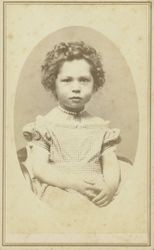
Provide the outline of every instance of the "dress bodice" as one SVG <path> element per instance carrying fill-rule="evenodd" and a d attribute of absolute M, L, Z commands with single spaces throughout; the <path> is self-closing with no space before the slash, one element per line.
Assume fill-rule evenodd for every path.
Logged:
<path fill-rule="evenodd" d="M 84 111 L 78 113 L 68 112 L 59 107 L 57 107 L 52 110 L 45 116 L 38 116 L 35 122 L 27 125 L 24 127 L 23 131 L 26 138 L 32 141 L 39 144 L 47 149 L 50 153 L 50 162 L 54 162 L 58 163 L 59 167 L 64 167 L 66 162 L 66 170 L 71 168 L 76 171 L 86 170 L 100 173 L 102 171 L 100 163 L 100 159 L 104 150 L 104 149 L 113 147 L 117 138 L 109 135 L 106 139 L 106 133 L 113 131 L 107 127 L 109 122 L 97 117 L 91 116 L 88 112 Z"/>

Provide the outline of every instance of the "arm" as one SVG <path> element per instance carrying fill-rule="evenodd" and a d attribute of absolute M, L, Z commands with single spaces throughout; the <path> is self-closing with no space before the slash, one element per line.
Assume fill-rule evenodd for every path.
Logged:
<path fill-rule="evenodd" d="M 88 182 L 88 183 L 78 174 L 76 175 L 72 173 L 65 173 L 65 171 L 59 170 L 58 171 L 57 164 L 55 163 L 49 163 L 48 158 L 49 160 L 49 152 L 45 149 L 36 145 L 32 149 L 32 167 L 33 175 L 37 178 L 43 182 L 48 184 L 49 185 L 58 187 L 62 189 L 73 189 L 85 195 L 89 198 L 94 198 L 94 193 L 89 191 L 93 189 L 93 183 Z"/>
<path fill-rule="evenodd" d="M 105 143 L 104 147 L 104 151 L 102 155 L 103 156 L 102 161 L 103 159 L 103 172 L 105 181 L 109 187 L 113 192 L 114 194 L 117 190 L 119 185 L 120 179 L 120 168 L 119 163 L 116 156 L 115 152 L 115 145 L 120 142 L 120 130 L 118 129 L 109 129 L 106 133 L 104 139 L 104 143 Z"/>
<path fill-rule="evenodd" d="M 105 154 L 103 156 L 103 172 L 104 178 L 102 182 L 97 184 L 99 193 L 96 196 L 92 201 L 98 206 L 100 207 L 108 205 L 113 199 L 114 196 L 118 188 L 120 180 L 120 168 L 118 162 L 118 161 L 114 152 L 110 151 L 111 152 L 105 152 Z M 99 192 L 99 187 L 102 190 L 100 191 Z"/>
<path fill-rule="evenodd" d="M 79 174 L 76 175 L 70 172 L 62 171 L 62 167 L 59 171 L 55 162 L 49 162 L 50 143 L 52 142 L 52 137 L 49 130 L 46 126 L 46 121 L 39 117 L 39 119 L 36 119 L 36 122 L 28 124 L 23 128 L 23 134 L 25 138 L 29 143 L 27 146 L 28 155 L 27 159 L 25 163 L 27 169 L 30 173 L 31 177 L 33 177 L 49 185 L 58 187 L 62 189 L 73 189 L 81 193 L 91 199 L 94 198 L 95 187 L 93 187 L 94 181 L 89 178 L 85 180 L 84 176 Z"/>
<path fill-rule="evenodd" d="M 37 178 L 43 182 L 47 183 L 49 185 L 55 186 L 64 189 L 66 189 L 70 187 L 72 183 L 72 178 L 68 178 L 68 174 L 64 173 L 61 172 L 63 171 L 59 171 L 56 166 L 56 163 L 53 163 L 49 164 L 49 152 L 45 149 L 36 145 L 35 145 L 32 150 L 32 167 L 33 175 Z"/>
<path fill-rule="evenodd" d="M 104 153 L 103 158 L 103 169 L 104 179 L 107 184 L 114 194 L 117 190 L 119 185 L 120 179 L 120 167 L 116 156 L 114 152 L 110 150 L 110 151 Z"/>
<path fill-rule="evenodd" d="M 98 187 L 102 188 L 101 192 L 98 191 L 98 194 L 93 200 L 94 203 L 99 206 L 104 206 L 108 204 L 109 202 L 113 200 L 113 197 L 117 190 L 119 185 L 121 176 L 119 163 L 116 156 L 114 152 L 115 146 L 114 146 L 119 138 L 120 131 L 118 129 L 114 129 L 112 130 L 108 130 L 104 137 L 104 144 L 102 156 L 103 176 L 103 180 L 101 184 L 100 182 Z"/>

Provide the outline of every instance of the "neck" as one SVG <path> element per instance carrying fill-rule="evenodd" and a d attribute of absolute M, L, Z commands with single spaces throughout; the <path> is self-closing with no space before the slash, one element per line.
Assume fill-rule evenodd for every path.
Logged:
<path fill-rule="evenodd" d="M 70 110 L 64 107 L 62 107 L 59 103 L 58 107 L 61 111 L 67 114 L 74 115 L 78 115 L 84 112 L 84 109 L 75 111 L 74 110 Z"/>

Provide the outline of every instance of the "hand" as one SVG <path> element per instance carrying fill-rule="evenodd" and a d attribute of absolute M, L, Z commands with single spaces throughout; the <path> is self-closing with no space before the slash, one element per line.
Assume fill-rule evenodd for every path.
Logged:
<path fill-rule="evenodd" d="M 82 180 L 75 181 L 71 186 L 71 188 L 75 190 L 83 195 L 87 196 L 91 201 L 94 197 L 95 199 L 97 188 L 98 187 L 95 187 L 93 182 L 88 181 L 88 183 L 86 180 L 80 179 Z"/>
<path fill-rule="evenodd" d="M 115 193 L 104 181 L 103 186 L 103 188 L 101 192 L 97 195 L 96 196 L 96 197 L 92 199 L 92 202 L 96 205 L 100 207 L 106 206 L 107 205 L 113 200 L 114 194 Z"/>
<path fill-rule="evenodd" d="M 85 196 L 87 196 L 91 201 L 94 197 L 95 199 L 96 194 L 97 194 L 102 190 L 102 186 L 101 188 L 96 185 L 96 179 L 95 179 L 91 177 L 86 176 L 86 177 L 83 175 L 78 175 L 70 174 L 69 177 L 68 181 L 68 185 L 66 189 L 73 189 Z M 97 180 L 98 182 L 98 179 Z"/>

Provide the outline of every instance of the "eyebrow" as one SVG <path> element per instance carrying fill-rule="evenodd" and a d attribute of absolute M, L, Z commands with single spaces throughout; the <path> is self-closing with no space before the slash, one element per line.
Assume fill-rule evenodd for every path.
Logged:
<path fill-rule="evenodd" d="M 61 77 L 62 79 L 65 78 L 63 79 L 68 78 L 72 78 L 70 79 L 74 78 L 70 76 L 63 76 Z"/>
<path fill-rule="evenodd" d="M 63 81 L 68 80 L 72 80 L 73 78 L 69 76 L 63 76 L 65 77 L 61 77 L 60 80 Z"/>
<path fill-rule="evenodd" d="M 81 78 L 86 79 L 90 79 L 92 77 L 88 76 L 80 76 L 79 79 L 83 79 Z"/>
<path fill-rule="evenodd" d="M 81 79 L 79 78 L 85 78 L 90 79 L 92 77 L 89 75 L 82 75 L 77 78 Z M 61 79 L 66 79 L 64 78 L 70 79 L 74 78 L 74 77 L 67 75 L 65 76 L 61 76 Z"/>

